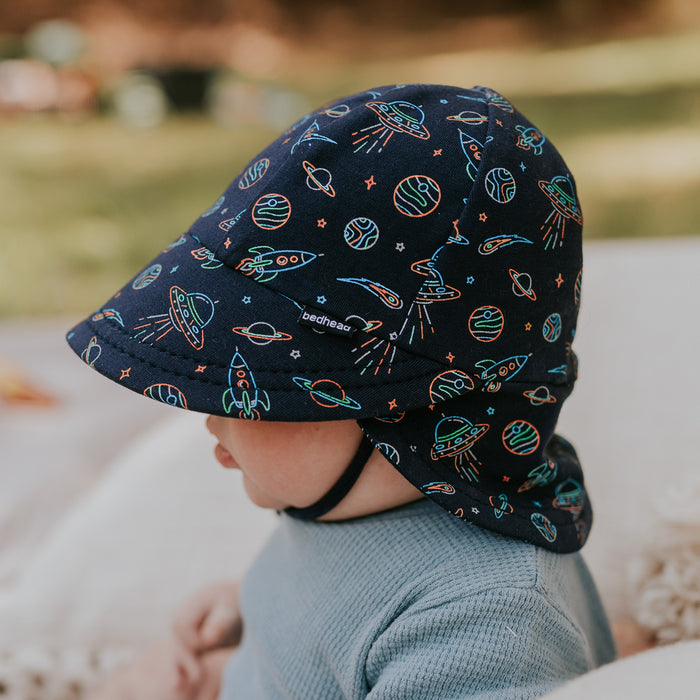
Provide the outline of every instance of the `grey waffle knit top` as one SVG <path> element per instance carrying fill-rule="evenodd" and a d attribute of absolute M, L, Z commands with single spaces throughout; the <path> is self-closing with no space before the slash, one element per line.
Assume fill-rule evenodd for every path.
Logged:
<path fill-rule="evenodd" d="M 533 698 L 578 675 L 612 660 L 615 652 L 605 613 L 586 565 L 579 554 L 559 554 L 464 523 L 426 500 L 369 517 L 337 523 L 300 522 L 285 515 L 244 581 L 240 595 L 245 629 L 242 643 L 227 666 L 219 700 L 277 700 L 393 699 L 413 700 Z"/>

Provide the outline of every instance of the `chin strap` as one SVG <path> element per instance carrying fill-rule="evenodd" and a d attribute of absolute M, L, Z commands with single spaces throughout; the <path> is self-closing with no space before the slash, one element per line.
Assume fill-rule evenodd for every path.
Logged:
<path fill-rule="evenodd" d="M 329 512 L 347 495 L 357 480 L 374 449 L 374 444 L 363 434 L 362 439 L 352 460 L 337 482 L 319 501 L 305 508 L 288 507 L 284 512 L 295 518 L 303 520 L 314 520 Z"/>

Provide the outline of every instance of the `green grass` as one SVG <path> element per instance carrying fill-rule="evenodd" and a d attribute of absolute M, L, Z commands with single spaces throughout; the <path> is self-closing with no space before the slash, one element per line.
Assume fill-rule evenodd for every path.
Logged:
<path fill-rule="evenodd" d="M 261 128 L 225 129 L 205 117 L 174 117 L 161 127 L 147 131 L 132 131 L 104 116 L 73 123 L 49 116 L 32 119 L 5 120 L 0 126 L 0 317 L 61 313 L 79 316 L 92 311 L 211 205 L 245 163 L 277 134 Z M 664 135 L 680 128 L 697 128 L 700 121 L 700 87 L 687 87 L 627 95 L 616 94 L 517 99 L 515 104 L 544 130 L 569 160 L 583 196 L 587 238 L 674 236 L 700 234 L 700 168 L 679 175 L 674 173 L 672 153 L 663 166 L 664 178 L 646 178 L 633 164 L 628 175 L 635 178 L 635 187 L 600 187 L 597 175 L 610 159 L 623 157 L 610 152 L 611 136 L 628 138 L 640 135 L 631 145 L 633 152 L 644 154 L 652 140 L 663 153 Z M 332 98 L 339 90 L 311 97 L 312 104 Z M 649 159 L 650 174 L 659 165 Z"/>

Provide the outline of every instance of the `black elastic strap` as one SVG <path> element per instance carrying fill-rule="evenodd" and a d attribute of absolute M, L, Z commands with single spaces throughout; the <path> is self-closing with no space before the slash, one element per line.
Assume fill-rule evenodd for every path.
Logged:
<path fill-rule="evenodd" d="M 288 507 L 284 512 L 295 518 L 303 520 L 314 520 L 329 512 L 344 498 L 354 485 L 373 451 L 374 447 L 372 443 L 363 433 L 362 439 L 352 460 L 338 481 L 319 501 L 305 508 Z"/>

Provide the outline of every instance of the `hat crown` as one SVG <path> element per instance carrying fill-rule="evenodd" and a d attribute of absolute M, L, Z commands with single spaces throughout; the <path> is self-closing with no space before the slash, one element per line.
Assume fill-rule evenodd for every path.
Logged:
<path fill-rule="evenodd" d="M 190 229 L 226 265 L 285 296 L 300 306 L 312 306 L 362 329 L 371 325 L 373 334 L 408 351 L 470 371 L 483 358 L 499 360 L 512 354 L 513 334 L 518 334 L 518 353 L 531 357 L 521 376 L 544 376 L 551 367 L 567 365 L 553 381 L 571 381 L 572 365 L 563 349 L 573 336 L 577 316 L 573 287 L 581 267 L 581 222 L 572 175 L 550 141 L 497 93 L 484 88 L 465 89 L 428 85 L 386 86 L 355 95 L 305 116 L 257 156 L 242 171 L 217 202 Z M 545 320 L 534 313 L 527 329 L 529 306 L 539 293 L 552 297 L 552 310 L 560 315 L 559 345 L 543 344 L 538 330 Z M 559 273 L 567 286 L 563 290 L 555 281 Z"/>

